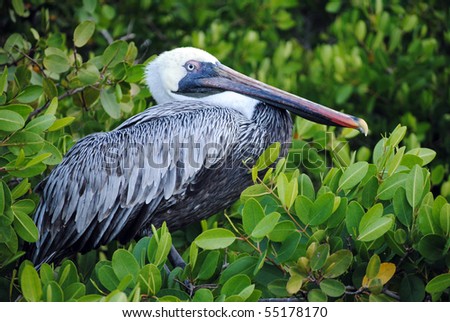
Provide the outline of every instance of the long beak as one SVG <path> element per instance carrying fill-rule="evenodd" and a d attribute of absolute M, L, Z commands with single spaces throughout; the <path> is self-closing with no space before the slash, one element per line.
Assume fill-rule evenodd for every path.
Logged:
<path fill-rule="evenodd" d="M 362 119 L 354 116 L 339 112 L 319 104 L 276 88 L 244 75 L 224 65 L 218 63 L 213 65 L 214 73 L 209 73 L 209 77 L 197 79 L 198 85 L 209 88 L 232 91 L 251 97 L 264 102 L 270 105 L 285 109 L 306 119 L 322 124 L 339 126 L 357 129 L 366 136 L 368 132 L 368 124 Z"/>

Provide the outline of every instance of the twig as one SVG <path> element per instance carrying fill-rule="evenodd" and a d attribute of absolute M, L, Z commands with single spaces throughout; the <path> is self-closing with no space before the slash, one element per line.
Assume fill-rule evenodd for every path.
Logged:
<path fill-rule="evenodd" d="M 44 77 L 47 78 L 47 76 L 44 70 L 40 64 L 33 58 L 24 52 L 22 51 L 17 49 L 17 51 L 29 60 L 35 65 L 36 65 Z"/>
<path fill-rule="evenodd" d="M 299 302 L 301 301 L 297 298 L 289 297 L 291 298 L 267 298 L 259 299 L 258 302 Z"/>
<path fill-rule="evenodd" d="M 127 34 L 121 37 L 120 40 L 124 40 L 125 41 L 130 40 L 135 38 L 135 34 L 132 32 L 134 25 L 134 19 L 132 19 L 128 25 L 127 28 Z"/>
<path fill-rule="evenodd" d="M 110 44 L 114 41 L 112 37 L 109 32 L 105 29 L 101 29 L 100 32 L 104 38 L 105 38 L 108 43 L 109 44 Z"/>
<path fill-rule="evenodd" d="M 394 292 L 391 291 L 385 288 L 384 288 L 382 292 L 384 294 L 396 300 L 400 301 L 400 296 Z"/>
<path fill-rule="evenodd" d="M 59 101 L 65 98 L 76 94 L 83 91 L 84 90 L 89 87 L 93 87 L 99 84 L 99 82 L 96 83 L 91 85 L 88 85 L 70 90 L 67 91 L 58 97 L 58 101 Z M 27 121 L 29 121 L 36 115 L 37 115 L 48 108 L 51 102 L 51 100 L 49 100 L 41 107 L 31 112 L 29 116 L 28 117 Z"/>

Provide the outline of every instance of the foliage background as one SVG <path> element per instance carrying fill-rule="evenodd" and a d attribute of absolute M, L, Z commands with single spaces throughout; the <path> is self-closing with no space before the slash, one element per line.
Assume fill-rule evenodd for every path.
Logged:
<path fill-rule="evenodd" d="M 22 300 L 256 300 L 260 298 L 295 296 L 301 300 L 448 300 L 449 274 L 450 181 L 449 174 L 450 144 L 449 28 L 450 10 L 445 1 L 260 1 L 81 1 L 15 1 L 1 1 L 0 42 L 0 299 L 12 300 L 22 293 Z M 371 130 L 369 137 L 355 136 L 355 132 L 330 129 L 297 119 L 291 155 L 259 179 L 256 173 L 276 158 L 268 153 L 253 171 L 256 185 L 245 192 L 240 200 L 228 211 L 181 231 L 169 233 L 164 227 L 154 236 L 126 246 L 113 244 L 55 266 L 45 265 L 38 271 L 27 261 L 20 266 L 24 242 L 36 241 L 37 231 L 31 219 L 38 197 L 32 190 L 78 139 L 92 132 L 111 130 L 125 119 L 154 103 L 141 80 L 143 64 L 153 55 L 181 45 L 204 48 L 230 67 L 268 83 L 318 102 L 365 118 Z M 188 266 L 168 274 L 163 269 L 168 248 L 172 243 L 183 252 Z M 178 281 L 190 280 L 196 288 L 187 292 Z M 211 234 L 223 238 L 219 245 Z"/>

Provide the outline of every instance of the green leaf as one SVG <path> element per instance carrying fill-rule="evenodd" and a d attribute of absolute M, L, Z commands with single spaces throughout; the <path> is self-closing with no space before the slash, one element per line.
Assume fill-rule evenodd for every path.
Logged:
<path fill-rule="evenodd" d="M 336 92 L 336 96 L 335 100 L 336 104 L 340 105 L 346 102 L 349 98 L 353 92 L 354 88 L 351 84 L 346 84 L 339 86 Z"/>
<path fill-rule="evenodd" d="M 280 173 L 280 174 L 277 179 L 277 189 L 278 195 L 281 201 L 289 210 L 292 205 L 293 205 L 298 194 L 298 182 L 296 178 L 292 178 L 290 182 L 284 173 Z"/>
<path fill-rule="evenodd" d="M 103 108 L 108 115 L 114 119 L 118 119 L 120 116 L 120 105 L 116 98 L 116 96 L 113 88 L 110 88 L 106 89 L 102 89 L 100 93 L 100 100 L 103 107 Z"/>
<path fill-rule="evenodd" d="M 222 228 L 216 228 L 205 231 L 198 236 L 196 238 L 194 241 L 198 247 L 208 250 L 218 249 L 222 249 L 228 247 L 234 242 L 236 238 L 232 232 L 226 229 Z"/>
<path fill-rule="evenodd" d="M 440 259 L 444 256 L 446 247 L 447 239 L 439 235 L 431 234 L 422 237 L 419 242 L 417 248 L 421 255 L 425 258 L 431 261 L 435 261 Z"/>
<path fill-rule="evenodd" d="M 270 145 L 260 156 L 257 160 L 255 166 L 258 170 L 259 171 L 265 169 L 271 165 L 276 161 L 279 156 L 281 146 L 280 142 L 275 142 Z"/>
<path fill-rule="evenodd" d="M 271 293 L 277 297 L 287 297 L 290 295 L 287 291 L 286 285 L 287 287 L 287 281 L 284 279 L 275 279 L 277 280 L 272 280 L 267 286 L 267 288 Z"/>
<path fill-rule="evenodd" d="M 104 52 L 102 56 L 102 61 L 105 66 L 113 67 L 118 63 L 124 60 L 127 52 L 128 46 L 126 42 L 122 40 L 116 40 L 107 47 Z"/>
<path fill-rule="evenodd" d="M 239 258 L 233 262 L 221 273 L 219 283 L 222 284 L 232 277 L 238 274 L 243 274 L 251 276 L 258 262 L 258 258 L 251 256 L 245 255 Z"/>
<path fill-rule="evenodd" d="M 412 169 L 415 165 L 422 166 L 423 162 L 423 160 L 419 157 L 415 155 L 407 154 L 405 154 L 402 159 L 400 165 L 407 167 L 407 168 Z"/>
<path fill-rule="evenodd" d="M 419 229 L 424 235 L 429 234 L 436 234 L 440 233 L 440 227 L 439 220 L 440 222 L 439 213 L 433 213 L 433 207 L 435 203 L 433 200 L 433 196 L 432 192 L 428 192 L 423 199 L 423 201 L 419 209 L 419 213 L 417 219 Z"/>
<path fill-rule="evenodd" d="M 28 85 L 22 92 L 17 95 L 16 99 L 21 103 L 31 103 L 37 100 L 43 93 L 43 87 L 42 87 L 38 85 Z"/>
<path fill-rule="evenodd" d="M 194 295 L 192 299 L 193 302 L 212 302 L 214 301 L 214 297 L 212 292 L 208 289 L 204 288 L 199 288 L 201 289 L 196 290 Z"/>
<path fill-rule="evenodd" d="M 242 212 L 242 221 L 244 230 L 246 234 L 250 235 L 255 228 L 258 223 L 264 218 L 264 211 L 262 207 L 258 201 L 253 198 L 249 198 L 245 203 Z"/>
<path fill-rule="evenodd" d="M 44 131 L 48 129 L 55 121 L 56 120 L 55 116 L 51 115 L 42 115 L 32 120 L 26 125 L 25 129 L 28 131 L 33 132 L 39 134 Z"/>
<path fill-rule="evenodd" d="M 14 154 L 18 155 L 22 148 L 27 156 L 33 154 L 38 153 L 42 148 L 44 144 L 43 138 L 39 135 L 35 133 L 26 131 L 20 131 L 11 136 L 9 140 L 5 144 Z"/>
<path fill-rule="evenodd" d="M 423 194 L 425 184 L 422 170 L 420 166 L 415 165 L 407 176 L 405 184 L 406 197 L 409 203 L 413 208 L 417 206 L 420 202 Z"/>
<path fill-rule="evenodd" d="M 402 160 L 404 155 L 404 151 L 407 149 L 404 146 L 399 149 L 392 159 L 393 160 L 390 160 L 387 166 L 388 166 L 388 177 L 392 176 L 398 168 L 401 163 Z"/>
<path fill-rule="evenodd" d="M 358 228 L 361 220 L 364 214 L 364 210 L 361 205 L 357 202 L 355 201 L 351 201 L 348 207 L 347 214 L 345 220 L 347 231 L 354 239 L 358 234 Z"/>
<path fill-rule="evenodd" d="M 50 157 L 46 158 L 43 162 L 44 164 L 49 165 L 55 165 L 59 164 L 62 160 L 62 155 L 60 151 L 53 145 L 46 141 L 45 141 L 43 147 L 41 151 L 43 153 L 50 153 Z"/>
<path fill-rule="evenodd" d="M 302 238 L 301 234 L 299 232 L 295 231 L 286 237 L 286 238 L 283 242 L 280 249 L 279 250 L 278 254 L 277 259 L 279 262 L 285 262 L 291 260 L 294 255 L 299 248 L 300 242 Z"/>
<path fill-rule="evenodd" d="M 57 98 L 58 94 L 58 91 L 54 82 L 54 81 L 49 78 L 44 78 L 43 81 L 43 88 L 44 92 L 47 97 L 47 98 L 52 99 Z"/>
<path fill-rule="evenodd" d="M 374 254 L 370 259 L 366 269 L 366 275 L 368 279 L 371 279 L 376 277 L 380 270 L 381 261 L 379 256 L 376 254 Z"/>
<path fill-rule="evenodd" d="M 314 203 L 312 210 L 311 208 L 310 216 L 312 217 L 309 224 L 313 226 L 322 224 L 332 215 L 334 206 L 335 197 L 333 193 L 328 192 L 319 196 Z"/>
<path fill-rule="evenodd" d="M 109 265 L 104 265 L 98 269 L 98 273 L 97 275 L 101 284 L 109 291 L 111 292 L 115 290 L 119 284 L 120 282 L 115 273 L 114 272 L 113 268 Z"/>
<path fill-rule="evenodd" d="M 301 289 L 303 282 L 304 277 L 300 275 L 295 274 L 291 276 L 290 277 L 286 285 L 286 289 L 290 294 L 294 294 L 298 292 Z"/>
<path fill-rule="evenodd" d="M 368 225 L 372 223 L 383 215 L 383 206 L 381 203 L 377 203 L 368 210 L 366 214 L 363 215 L 359 224 L 359 231 L 366 228 Z"/>
<path fill-rule="evenodd" d="M 298 178 L 298 194 L 306 197 L 310 199 L 310 200 L 314 200 L 315 198 L 315 192 L 313 184 L 310 178 L 310 177 L 305 174 L 301 174 Z"/>
<path fill-rule="evenodd" d="M 427 283 L 426 288 L 425 286 L 425 291 L 429 293 L 437 293 L 442 292 L 449 288 L 450 286 L 450 273 L 445 273 L 435 277 Z"/>
<path fill-rule="evenodd" d="M 8 202 L 10 205 L 11 193 L 8 187 L 4 182 L 0 180 L 0 214 L 1 216 L 4 212 L 6 207 L 6 193 L 5 191 L 6 189 L 9 196 L 9 202 Z M 8 207 L 9 209 L 9 204 Z"/>
<path fill-rule="evenodd" d="M 325 279 L 320 282 L 319 286 L 322 291 L 327 295 L 331 297 L 338 297 L 342 296 L 345 292 L 345 285 L 340 282 L 340 281 L 332 279 Z"/>
<path fill-rule="evenodd" d="M 25 15 L 25 8 L 24 4 L 22 0 L 12 0 L 12 5 L 14 10 L 18 16 L 24 17 Z"/>
<path fill-rule="evenodd" d="M 137 279 L 137 277 L 133 277 L 131 274 L 127 274 L 124 278 L 122 278 L 117 286 L 117 289 L 121 291 L 124 291 L 130 284 L 131 288 L 133 285 L 131 285 L 133 280 L 133 279 Z"/>
<path fill-rule="evenodd" d="M 357 239 L 366 242 L 374 240 L 384 235 L 392 226 L 394 221 L 391 217 L 386 216 L 377 219 L 366 226 L 364 229 L 360 230 L 360 233 Z"/>
<path fill-rule="evenodd" d="M 96 83 L 100 78 L 100 73 L 98 69 L 93 63 L 88 62 L 84 64 L 83 64 L 79 70 L 78 73 L 78 78 L 83 84 L 84 85 L 91 85 Z"/>
<path fill-rule="evenodd" d="M 30 167 L 32 167 L 42 162 L 51 156 L 51 153 L 44 153 L 38 155 L 29 161 L 22 169 L 26 169 Z"/>
<path fill-rule="evenodd" d="M 65 301 L 70 301 L 77 300 L 86 294 L 86 286 L 83 284 L 79 282 L 75 282 L 64 289 Z"/>
<path fill-rule="evenodd" d="M 436 152 L 428 148 L 415 148 L 413 149 L 412 149 L 405 154 L 409 155 L 413 155 L 417 156 L 423 160 L 422 166 L 423 166 L 431 162 L 436 156 Z"/>
<path fill-rule="evenodd" d="M 77 47 L 81 47 L 85 45 L 89 40 L 92 36 L 95 30 L 95 22 L 91 21 L 88 20 L 81 23 L 76 27 L 74 33 L 73 37 L 74 45 Z"/>
<path fill-rule="evenodd" d="M 294 223 L 293 222 L 289 220 L 285 220 L 285 221 L 278 222 L 274 228 L 268 235 L 269 239 L 275 242 L 282 242 L 286 239 L 289 234 L 293 232 L 296 228 Z"/>
<path fill-rule="evenodd" d="M 246 201 L 250 198 L 257 198 L 266 195 L 270 194 L 270 193 L 264 185 L 260 184 L 258 184 L 250 186 L 243 191 L 240 198 L 242 201 Z"/>
<path fill-rule="evenodd" d="M 356 25 L 355 30 L 355 35 L 359 42 L 362 42 L 364 39 L 366 35 L 367 31 L 366 23 L 362 20 L 359 20 Z"/>
<path fill-rule="evenodd" d="M 83 296 L 76 301 L 81 302 L 99 302 L 103 300 L 105 298 L 102 295 L 98 294 L 89 294 L 84 296 Z"/>
<path fill-rule="evenodd" d="M 137 83 L 141 81 L 144 77 L 145 66 L 141 64 L 137 64 L 139 65 L 134 65 L 127 69 L 126 72 L 126 77 L 125 81 L 129 83 Z"/>
<path fill-rule="evenodd" d="M 335 228 L 343 224 L 348 212 L 348 199 L 344 197 L 342 198 L 336 197 L 334 201 L 338 200 L 339 201 L 339 205 L 335 211 L 334 211 L 332 216 L 327 220 L 326 224 L 327 228 Z"/>
<path fill-rule="evenodd" d="M 20 211 L 14 211 L 14 228 L 17 234 L 24 240 L 28 242 L 36 242 L 39 236 L 38 230 L 33 220 L 26 214 Z"/>
<path fill-rule="evenodd" d="M 296 198 L 295 205 L 295 212 L 296 214 L 303 224 L 308 225 L 311 220 L 311 218 L 313 214 L 312 210 L 314 206 L 313 202 L 307 197 L 302 195 L 301 195 Z"/>
<path fill-rule="evenodd" d="M 447 203 L 441 208 L 440 215 L 440 225 L 443 232 L 446 236 L 449 236 L 450 234 L 450 204 L 448 203 Z"/>
<path fill-rule="evenodd" d="M 194 269 L 197 262 L 198 254 L 198 248 L 196 244 L 194 243 L 192 243 L 189 248 L 189 263 L 191 266 L 192 270 Z"/>
<path fill-rule="evenodd" d="M 58 105 L 58 99 L 57 97 L 53 97 L 47 109 L 44 114 L 45 115 L 54 115 L 56 112 Z"/>
<path fill-rule="evenodd" d="M 128 251 L 124 249 L 119 249 L 114 252 L 112 259 L 112 267 L 116 276 L 117 276 L 119 280 L 122 280 L 126 275 L 131 274 L 135 280 L 139 271 L 139 265 L 137 261 L 133 255 Z"/>
<path fill-rule="evenodd" d="M 68 59 L 67 56 L 63 56 L 56 54 L 51 54 L 45 56 L 43 63 L 45 67 L 45 68 L 54 73 L 59 74 L 64 73 L 68 71 L 70 67 L 70 64 Z"/>
<path fill-rule="evenodd" d="M 341 7 L 341 1 L 339 0 L 332 0 L 326 3 L 325 10 L 330 13 L 337 13 Z"/>
<path fill-rule="evenodd" d="M 200 268 L 200 270 L 197 276 L 197 279 L 203 280 L 207 280 L 211 278 L 215 272 L 218 265 L 219 258 L 221 253 L 217 250 L 208 253 Z"/>
<path fill-rule="evenodd" d="M 169 254 L 172 244 L 172 239 L 170 234 L 168 233 L 164 233 L 160 238 L 155 256 L 154 263 L 156 266 L 160 266 L 162 264 L 166 262 L 168 254 Z"/>
<path fill-rule="evenodd" d="M 150 239 L 152 238 L 148 237 L 143 237 L 137 242 L 132 251 L 133 255 L 136 259 L 138 262 L 139 266 L 144 266 L 146 260 L 148 247 L 149 247 Z"/>
<path fill-rule="evenodd" d="M 0 95 L 4 92 L 8 91 L 7 90 L 8 81 L 8 68 L 5 66 L 4 65 L 3 71 L 0 77 Z"/>
<path fill-rule="evenodd" d="M 424 300 L 425 294 L 425 287 L 422 279 L 414 275 L 409 276 L 405 276 L 400 283 L 400 287 L 399 294 L 402 301 L 419 302 Z"/>
<path fill-rule="evenodd" d="M 156 295 L 160 289 L 162 285 L 162 281 L 161 274 L 158 268 L 153 264 L 148 264 L 142 268 L 139 273 L 138 278 L 138 282 L 141 288 L 141 292 L 150 296 Z"/>
<path fill-rule="evenodd" d="M 394 196 L 393 201 L 394 212 L 398 220 L 404 225 L 408 227 L 410 227 L 412 223 L 412 209 L 408 202 L 406 198 L 406 194 L 405 189 L 401 188 L 396 191 L 396 192 Z"/>
<path fill-rule="evenodd" d="M 75 119 L 75 117 L 74 117 L 68 116 L 70 117 L 66 117 L 59 119 L 57 119 L 48 129 L 48 131 L 56 131 L 62 128 L 71 124 Z"/>
<path fill-rule="evenodd" d="M 406 182 L 407 176 L 407 174 L 403 173 L 396 173 L 391 176 L 385 179 L 381 184 L 378 189 L 377 194 L 377 198 L 381 200 L 388 200 L 392 199 L 396 191 L 399 187 L 404 187 Z"/>
<path fill-rule="evenodd" d="M 406 134 L 407 128 L 406 126 L 402 126 L 398 125 L 391 134 L 388 140 L 387 139 L 386 145 L 389 145 L 393 147 L 397 147 L 400 142 L 401 142 Z"/>
<path fill-rule="evenodd" d="M 84 9 L 88 12 L 92 14 L 94 13 L 95 9 L 97 6 L 97 0 L 83 0 L 83 9 Z"/>
<path fill-rule="evenodd" d="M 371 176 L 369 180 L 365 184 L 362 191 L 362 198 L 361 203 L 364 207 L 369 208 L 373 205 L 375 201 L 378 188 L 378 180 L 375 176 Z"/>
<path fill-rule="evenodd" d="M 55 281 L 50 281 L 45 287 L 44 296 L 44 300 L 47 302 L 60 302 L 64 301 L 64 294 L 62 289 L 59 284 Z"/>
<path fill-rule="evenodd" d="M 0 111 L 5 110 L 9 110 L 17 113 L 21 115 L 23 119 L 27 119 L 29 115 L 33 110 L 33 109 L 30 105 L 24 104 L 9 104 L 11 105 L 0 106 Z"/>
<path fill-rule="evenodd" d="M 20 282 L 22 293 L 25 299 L 30 302 L 36 302 L 41 300 L 42 296 L 42 288 L 40 280 L 37 272 L 34 267 L 27 263 L 23 268 L 21 272 L 20 278 Z"/>
<path fill-rule="evenodd" d="M 50 265 L 46 263 L 43 263 L 40 268 L 39 272 L 42 283 L 45 285 L 51 282 L 51 281 L 55 281 L 54 271 Z"/>
<path fill-rule="evenodd" d="M 74 283 L 79 282 L 79 278 L 76 266 L 75 265 L 71 260 L 65 260 L 61 266 L 60 269 L 59 279 L 58 282 L 61 287 L 65 290 L 65 288 Z"/>
<path fill-rule="evenodd" d="M 351 251 L 346 249 L 342 249 L 332 254 L 328 257 L 322 270 L 324 272 L 323 276 L 326 278 L 335 278 L 345 273 L 348 269 L 352 263 L 353 259 L 353 255 Z"/>
<path fill-rule="evenodd" d="M 310 266 L 313 271 L 317 271 L 323 267 L 329 255 L 329 252 L 330 248 L 328 244 L 320 244 L 315 250 L 312 255 L 310 259 Z"/>
<path fill-rule="evenodd" d="M 362 162 L 358 162 L 351 165 L 345 170 L 339 181 L 338 191 L 343 190 L 349 190 L 358 185 L 365 176 L 369 168 L 369 164 L 363 160 Z"/>
<path fill-rule="evenodd" d="M 434 167 L 433 168 L 431 172 L 431 181 L 433 185 L 439 185 L 443 181 L 445 174 L 445 169 L 443 165 L 441 164 L 439 164 Z"/>
<path fill-rule="evenodd" d="M 278 212 L 274 212 L 266 216 L 261 220 L 258 223 L 255 227 L 251 234 L 252 237 L 257 238 L 262 238 L 272 232 L 278 222 L 279 219 L 281 215 Z"/>
<path fill-rule="evenodd" d="M 12 208 L 14 212 L 17 211 L 22 212 L 26 214 L 29 214 L 34 211 L 35 207 L 35 204 L 33 200 L 29 199 L 23 199 L 15 202 L 12 206 Z"/>
<path fill-rule="evenodd" d="M 307 295 L 308 302 L 326 302 L 328 298 L 327 297 L 327 296 L 322 290 L 318 289 L 313 289 L 309 291 Z"/>
<path fill-rule="evenodd" d="M 11 192 L 11 195 L 13 199 L 17 199 L 21 197 L 29 191 L 31 187 L 31 185 L 28 180 L 29 179 L 23 179 L 19 184 L 15 186 Z M 2 192 L 2 185 L 0 182 L 0 214 L 2 214 L 3 210 L 1 206 L 2 204 L 1 198 Z"/>
<path fill-rule="evenodd" d="M 24 126 L 25 122 L 21 115 L 13 111 L 9 110 L 0 110 L 0 129 L 3 131 L 8 132 L 12 132 L 16 131 L 20 129 Z"/>
<path fill-rule="evenodd" d="M 246 288 L 251 285 L 251 282 L 250 278 L 246 275 L 243 274 L 239 274 L 232 277 L 225 282 L 221 289 L 220 294 L 223 294 L 227 296 L 233 295 L 237 295 L 238 294 Z"/>

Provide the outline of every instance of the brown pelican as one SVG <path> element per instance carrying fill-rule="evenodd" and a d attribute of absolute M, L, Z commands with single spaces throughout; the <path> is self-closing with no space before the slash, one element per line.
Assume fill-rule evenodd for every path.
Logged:
<path fill-rule="evenodd" d="M 158 105 L 132 117 L 111 132 L 92 134 L 82 139 L 73 146 L 61 162 L 39 186 L 41 198 L 34 218 L 41 236 L 29 254 L 29 258 L 36 264 L 60 260 L 79 251 L 85 252 L 116 239 L 123 243 L 146 233 L 151 223 L 159 227 L 165 220 L 172 231 L 216 213 L 229 206 L 252 181 L 244 161 L 250 166 L 267 147 L 274 142 L 284 143 L 281 155 L 286 155 L 292 132 L 292 122 L 290 112 L 315 122 L 358 129 L 367 135 L 367 122 L 356 117 L 341 113 L 247 77 L 223 65 L 213 56 L 202 50 L 194 48 L 178 48 L 162 54 L 146 66 L 146 80 L 152 94 Z"/>

